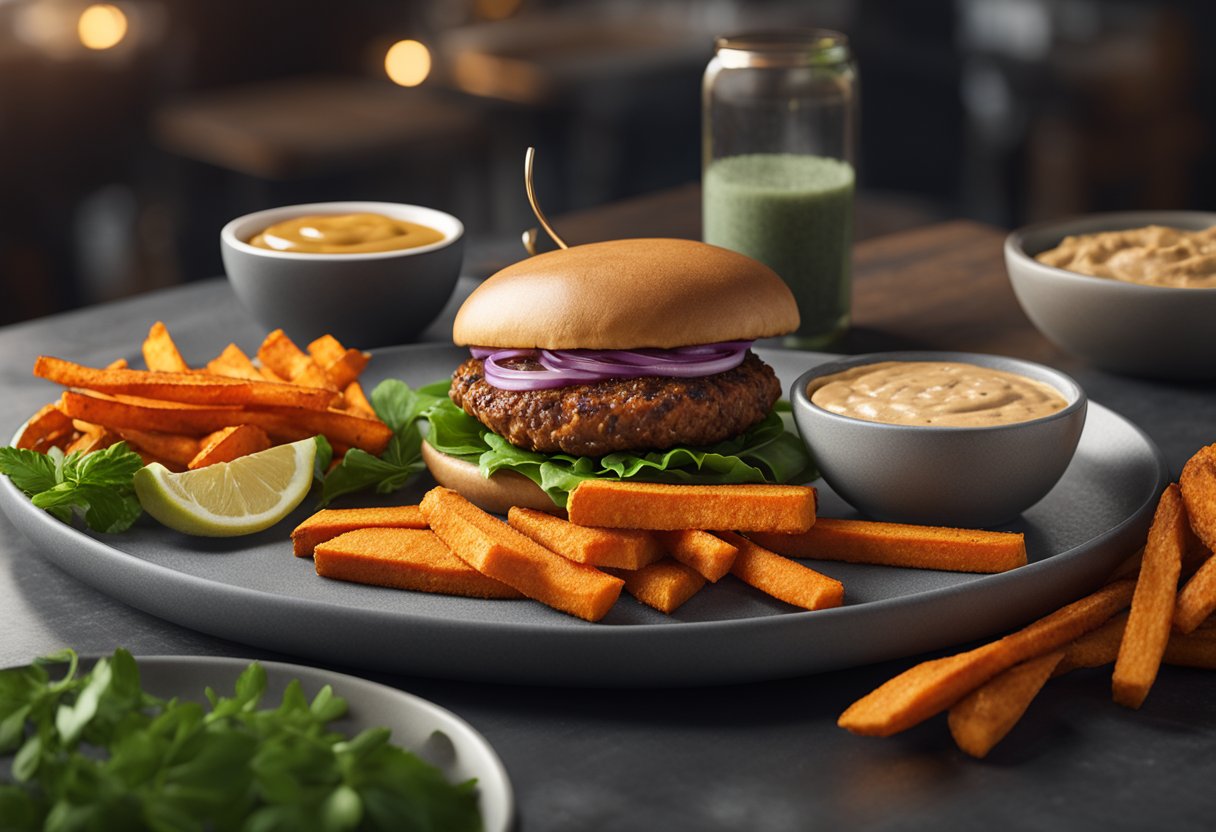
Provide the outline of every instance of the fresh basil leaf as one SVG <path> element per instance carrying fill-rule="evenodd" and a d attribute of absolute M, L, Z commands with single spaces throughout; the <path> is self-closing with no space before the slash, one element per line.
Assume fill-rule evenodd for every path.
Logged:
<path fill-rule="evenodd" d="M 314 459 L 314 478 L 318 481 L 323 483 L 325 479 L 333 459 L 333 449 L 327 438 L 323 435 L 318 434 L 315 438 L 316 448 L 316 453 Z"/>

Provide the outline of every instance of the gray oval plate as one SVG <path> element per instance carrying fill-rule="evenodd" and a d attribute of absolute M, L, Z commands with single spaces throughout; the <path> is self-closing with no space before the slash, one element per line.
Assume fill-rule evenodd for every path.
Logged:
<path fill-rule="evenodd" d="M 450 783 L 460 783 L 475 777 L 485 832 L 508 832 L 514 820 L 514 800 L 512 787 L 503 764 L 485 738 L 454 714 L 427 700 L 393 688 L 356 677 L 312 667 L 269 661 L 260 661 L 267 674 L 267 689 L 261 704 L 266 708 L 277 704 L 290 680 L 299 679 L 304 693 L 310 700 L 327 684 L 348 703 L 348 714 L 331 725 L 335 731 L 351 736 L 370 728 L 382 727 L 390 729 L 393 743 L 409 750 L 441 770 Z M 222 695 L 231 695 L 237 678 L 251 660 L 222 657 L 153 656 L 137 658 L 143 689 L 156 696 L 205 703 L 204 691 L 209 686 Z M 93 664 L 82 661 L 83 668 Z"/>
<path fill-rule="evenodd" d="M 199 631 L 285 653 L 364 668 L 474 680 L 593 686 L 669 686 L 726 683 L 801 675 L 909 655 L 992 635 L 1042 615 L 1091 589 L 1143 541 L 1158 494 L 1167 482 L 1167 467 L 1152 441 L 1120 415 L 1093 403 L 1074 461 L 1054 489 L 1007 529 L 1025 532 L 1031 564 L 1011 572 L 988 576 L 824 562 L 811 565 L 845 583 L 846 606 L 817 612 L 797 611 L 728 577 L 704 589 L 670 617 L 623 597 L 603 621 L 592 625 L 529 601 L 487 601 L 399 591 L 333 581 L 316 576 L 311 561 L 293 557 L 287 535 L 313 508 L 310 500 L 277 527 L 245 538 L 211 540 L 180 535 L 145 519 L 123 535 L 101 536 L 68 527 L 35 507 L 3 477 L 0 506 L 51 561 L 87 583 L 135 607 Z M 382 378 L 400 378 L 415 386 L 446 377 L 467 353 L 454 347 L 422 345 L 378 351 L 364 378 L 369 388 Z M 785 388 L 806 369 L 836 356 L 764 349 L 760 355 L 775 368 Z M 820 514 L 852 517 L 855 512 L 820 482 Z M 432 483 L 425 475 L 386 502 L 415 503 Z"/>

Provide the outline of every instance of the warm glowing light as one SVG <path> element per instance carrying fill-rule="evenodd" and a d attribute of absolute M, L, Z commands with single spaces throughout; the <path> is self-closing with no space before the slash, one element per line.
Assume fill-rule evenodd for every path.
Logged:
<path fill-rule="evenodd" d="M 490 20 L 502 20 L 512 16 L 517 12 L 522 4 L 522 0 L 476 0 L 474 7 L 476 16 L 481 19 Z"/>
<path fill-rule="evenodd" d="M 411 87 L 421 84 L 428 77 L 431 67 L 431 56 L 427 47 L 417 40 L 404 40 L 394 43 L 388 50 L 385 57 L 385 70 L 389 78 L 395 83 L 402 86 Z"/>
<path fill-rule="evenodd" d="M 108 4 L 89 5 L 81 14 L 77 26 L 77 30 L 80 41 L 87 49 L 104 50 L 114 47 L 124 39 L 128 30 L 128 21 L 126 16 L 118 7 Z"/>

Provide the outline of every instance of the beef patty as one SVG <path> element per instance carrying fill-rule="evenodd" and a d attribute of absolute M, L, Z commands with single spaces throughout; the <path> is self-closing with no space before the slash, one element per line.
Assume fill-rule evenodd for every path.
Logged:
<path fill-rule="evenodd" d="M 782 392 L 774 370 L 749 351 L 740 365 L 726 372 L 698 378 L 648 377 L 612 380 L 534 391 L 508 391 L 494 387 L 485 380 L 482 360 L 470 359 L 458 367 L 453 376 L 450 397 L 456 405 L 514 445 L 543 453 L 565 452 L 574 455 L 601 456 L 613 452 L 662 450 L 680 445 L 705 446 L 735 436 L 765 418 Z"/>

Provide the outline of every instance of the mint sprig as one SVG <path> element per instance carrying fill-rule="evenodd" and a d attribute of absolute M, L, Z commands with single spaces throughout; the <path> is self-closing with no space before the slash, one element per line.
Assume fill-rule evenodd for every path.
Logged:
<path fill-rule="evenodd" d="M 122 441 L 104 449 L 85 454 L 74 452 L 65 456 L 60 449 L 53 447 L 46 453 L 12 447 L 0 447 L 0 473 L 8 475 L 15 485 L 28 496 L 36 507 L 44 509 L 63 522 L 70 523 L 75 515 L 81 515 L 89 528 L 102 533 L 124 532 L 140 515 L 142 511 L 132 485 L 132 477 L 143 465 L 143 460 Z"/>

